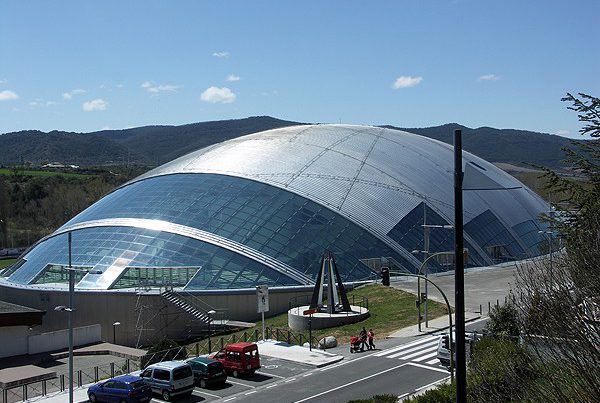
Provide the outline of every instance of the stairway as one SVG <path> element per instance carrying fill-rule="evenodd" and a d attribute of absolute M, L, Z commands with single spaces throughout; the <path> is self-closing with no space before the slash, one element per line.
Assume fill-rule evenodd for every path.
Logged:
<path fill-rule="evenodd" d="M 186 312 L 195 318 L 203 323 L 208 324 L 210 319 L 208 315 L 204 312 L 196 308 L 190 304 L 171 290 L 166 290 L 161 293 L 161 297 L 162 297 L 170 303 L 174 305 L 180 309 Z"/>

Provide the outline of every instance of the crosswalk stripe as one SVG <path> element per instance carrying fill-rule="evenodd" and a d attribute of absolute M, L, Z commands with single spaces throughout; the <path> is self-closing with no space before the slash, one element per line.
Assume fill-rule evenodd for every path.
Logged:
<path fill-rule="evenodd" d="M 424 361 L 437 355 L 437 351 L 434 351 L 434 352 L 424 355 L 424 356 L 413 359 L 413 361 L 418 362 Z"/>
<path fill-rule="evenodd" d="M 436 358 L 432 360 L 426 362 L 426 364 L 433 365 L 438 364 L 440 363 L 439 359 Z"/>
<path fill-rule="evenodd" d="M 379 357 L 392 353 L 421 344 L 428 342 L 430 342 L 433 340 L 437 340 L 439 336 L 433 336 L 403 345 L 388 349 L 373 355 Z"/>
<path fill-rule="evenodd" d="M 388 356 L 388 358 L 395 358 L 415 351 L 419 351 L 424 348 L 428 348 L 432 346 L 437 346 L 437 342 L 436 340 L 432 340 L 431 342 L 421 345 L 405 350 L 396 353 Z"/>
<path fill-rule="evenodd" d="M 431 346 L 433 347 L 426 348 L 411 354 L 407 354 L 409 355 L 399 357 L 399 359 L 406 360 L 416 357 L 427 352 L 437 350 L 437 346 Z"/>

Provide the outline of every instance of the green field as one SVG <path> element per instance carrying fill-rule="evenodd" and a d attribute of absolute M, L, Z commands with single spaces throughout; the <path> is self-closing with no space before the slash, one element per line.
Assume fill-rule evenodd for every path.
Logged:
<path fill-rule="evenodd" d="M 368 330 L 372 328 L 376 336 L 376 341 L 387 336 L 395 331 L 404 327 L 417 324 L 417 309 L 415 305 L 415 295 L 396 289 L 378 284 L 374 284 L 360 287 L 349 292 L 348 296 L 351 304 L 353 295 L 357 303 L 363 295 L 368 298 L 368 305 L 370 313 L 370 317 L 362 322 L 331 328 L 313 331 L 313 337 L 320 338 L 331 335 L 335 336 L 339 343 L 348 343 L 351 336 L 358 335 L 363 326 Z M 287 312 L 264 320 L 266 325 L 282 329 L 288 329 Z M 430 300 L 428 306 L 430 317 L 434 318 L 447 315 L 446 306 Z M 258 321 L 255 326 L 260 329 L 262 322 Z M 302 333 L 307 337 L 309 332 Z"/>
<path fill-rule="evenodd" d="M 4 260 L 0 260 L 0 269 L 4 268 L 5 267 L 10 265 L 16 261 L 16 259 L 2 259 Z"/>
<path fill-rule="evenodd" d="M 16 174 L 24 176 L 45 177 L 61 176 L 68 177 L 87 177 L 91 175 L 87 174 L 76 173 L 66 172 L 50 171 L 34 170 L 18 170 Z M 4 168 L 0 168 L 0 175 L 11 176 L 15 174 L 15 171 L 12 169 Z"/>

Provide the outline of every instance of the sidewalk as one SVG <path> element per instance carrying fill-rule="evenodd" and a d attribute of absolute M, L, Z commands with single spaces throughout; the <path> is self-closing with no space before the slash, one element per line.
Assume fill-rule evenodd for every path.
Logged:
<path fill-rule="evenodd" d="M 288 344 L 285 342 L 274 340 L 264 340 L 257 343 L 260 355 L 292 361 L 317 367 L 317 368 L 338 362 L 344 359 L 343 356 L 320 350 L 313 348 L 311 352 L 309 348 L 301 346 Z"/>
<path fill-rule="evenodd" d="M 422 322 L 421 330 L 420 332 L 417 325 L 409 326 L 398 330 L 386 337 L 389 338 L 404 338 L 425 335 L 449 328 L 449 324 L 448 315 L 440 317 L 428 321 L 428 327 L 425 326 L 425 321 Z M 465 321 L 466 323 L 474 321 L 482 317 L 482 315 L 475 313 L 465 312 Z M 452 313 L 452 318 L 453 326 L 455 326 L 455 315 Z"/>

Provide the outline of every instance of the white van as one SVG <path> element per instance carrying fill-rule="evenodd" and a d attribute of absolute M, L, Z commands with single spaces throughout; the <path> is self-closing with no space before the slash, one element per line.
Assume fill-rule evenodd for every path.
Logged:
<path fill-rule="evenodd" d="M 166 361 L 164 362 L 156 363 L 149 366 L 141 372 L 139 376 L 143 378 L 145 383 L 149 385 L 154 393 L 160 394 L 163 400 L 168 401 L 175 396 L 186 395 L 188 396 L 192 394 L 194 387 L 194 377 L 191 367 L 187 363 L 180 361 Z"/>
<path fill-rule="evenodd" d="M 436 356 L 442 365 L 448 368 L 450 367 L 450 347 L 449 333 L 444 333 L 438 338 L 437 354 Z M 470 353 L 473 343 L 479 339 L 482 335 L 475 332 L 471 332 L 469 333 L 465 333 L 465 344 L 467 360 L 470 356 Z M 455 333 L 453 333 L 453 341 L 454 361 L 456 361 L 456 348 Z"/>

